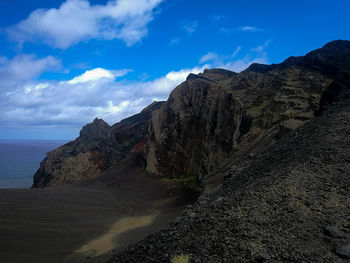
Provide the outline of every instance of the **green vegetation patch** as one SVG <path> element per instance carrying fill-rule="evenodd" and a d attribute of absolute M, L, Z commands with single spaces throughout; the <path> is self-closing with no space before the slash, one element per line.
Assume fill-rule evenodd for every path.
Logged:
<path fill-rule="evenodd" d="M 174 256 L 171 261 L 173 263 L 188 263 L 189 261 L 189 256 L 187 255 L 182 254 L 180 255 Z"/>
<path fill-rule="evenodd" d="M 199 179 L 197 175 L 187 174 L 174 178 L 170 178 L 164 177 L 163 180 L 169 182 L 173 181 L 174 182 L 181 183 L 187 188 L 199 191 L 200 189 L 199 183 Z"/>

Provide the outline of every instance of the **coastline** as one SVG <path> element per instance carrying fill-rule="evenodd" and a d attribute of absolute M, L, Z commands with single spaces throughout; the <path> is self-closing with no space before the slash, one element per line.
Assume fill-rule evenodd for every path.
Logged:
<path fill-rule="evenodd" d="M 0 165 L 3 169 L 0 173 L 0 189 L 25 189 L 30 188 L 33 182 L 33 175 L 40 166 L 40 162 L 46 157 L 46 153 L 66 143 L 68 140 L 26 140 L 4 139 L 0 139 Z"/>

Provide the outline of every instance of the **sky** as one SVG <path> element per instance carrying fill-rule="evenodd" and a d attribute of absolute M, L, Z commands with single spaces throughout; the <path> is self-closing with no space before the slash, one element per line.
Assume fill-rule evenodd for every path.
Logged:
<path fill-rule="evenodd" d="M 82 126 L 92 121 L 95 117 L 102 118 L 111 125 L 140 111 L 155 100 L 166 100 L 173 89 L 187 78 L 188 73 L 199 73 L 205 69 L 218 67 L 240 72 L 253 63 L 280 63 L 288 57 L 304 55 L 310 51 L 321 47 L 328 42 L 337 39 L 350 39 L 350 0 L 283 0 L 210 0 L 30 0 L 0 0 L 0 139 L 59 139 L 70 140 L 77 137 Z"/>

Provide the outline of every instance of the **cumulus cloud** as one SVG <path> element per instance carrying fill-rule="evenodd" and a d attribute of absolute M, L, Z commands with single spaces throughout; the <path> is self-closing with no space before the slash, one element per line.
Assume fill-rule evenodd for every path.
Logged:
<path fill-rule="evenodd" d="M 37 58 L 33 55 L 19 55 L 10 60 L 5 57 L 0 57 L 0 91 L 17 88 L 23 84 L 30 81 L 46 71 L 55 70 L 59 69 L 61 66 L 61 61 L 55 57 L 49 56 L 42 58 Z"/>
<path fill-rule="evenodd" d="M 82 83 L 93 81 L 98 81 L 105 78 L 106 79 L 115 79 L 116 77 L 120 77 L 126 75 L 130 70 L 125 69 L 121 70 L 114 71 L 108 70 L 101 68 L 96 68 L 92 70 L 88 70 L 84 73 L 68 81 L 69 84 L 73 84 Z"/>
<path fill-rule="evenodd" d="M 210 65 L 204 65 L 200 67 L 195 67 L 191 69 L 182 69 L 178 71 L 172 71 L 165 75 L 167 76 L 148 82 L 142 83 L 141 86 L 144 91 L 144 93 L 148 95 L 155 96 L 158 98 L 165 99 L 174 87 L 186 80 L 186 77 L 191 73 L 197 74 L 202 71 L 206 68 L 210 67 Z"/>
<path fill-rule="evenodd" d="M 0 93 L 0 103 L 2 107 L 2 113 L 0 117 L 0 123 L 8 125 L 19 125 L 31 127 L 46 125 L 71 126 L 80 127 L 96 117 L 102 118 L 111 124 L 140 111 L 155 100 L 166 100 L 173 88 L 185 80 L 189 73 L 199 73 L 208 65 L 172 71 L 162 77 L 147 81 L 128 81 L 121 78 L 131 70 L 126 69 L 114 70 L 99 68 L 87 70 L 81 74 L 65 81 L 39 81 L 34 79 L 42 72 L 44 66 L 40 67 L 29 77 L 23 78 L 14 86 L 9 86 Z M 3 71 L 10 72 L 19 59 L 17 57 L 12 60 L 3 60 Z M 54 60 L 53 58 L 35 59 L 31 56 L 22 56 L 31 59 L 32 63 L 43 63 L 50 67 Z M 21 77 L 22 70 L 14 71 L 10 78 Z M 3 75 L 4 81 L 9 78 Z"/>
<path fill-rule="evenodd" d="M 130 70 L 126 69 L 112 70 L 114 69 L 97 68 L 86 70 L 79 75 L 64 81 L 41 81 L 35 79 L 47 69 L 55 70 L 60 68 L 60 61 L 53 57 L 37 58 L 31 55 L 23 55 L 11 59 L 0 57 L 0 68 L 1 84 L 5 84 L 0 91 L 0 103 L 2 110 L 0 117 L 0 127 L 18 125 L 30 127 L 40 127 L 50 125 L 65 127 L 69 126 L 78 128 L 91 121 L 96 117 L 102 118 L 112 124 L 140 111 L 155 100 L 166 100 L 173 88 L 184 81 L 189 73 L 200 73 L 206 68 L 220 67 L 239 72 L 255 62 L 263 63 L 267 62 L 266 48 L 270 41 L 266 42 L 260 46 L 251 49 L 245 55 L 239 46 L 234 49 L 231 54 L 226 55 L 210 52 L 202 57 L 200 65 L 190 68 L 171 71 L 158 79 L 133 81 L 123 78 Z M 8 85 L 4 83 L 14 83 L 14 85 Z M 29 72 L 25 72 L 28 67 Z"/>
<path fill-rule="evenodd" d="M 91 39 L 99 39 L 106 40 L 119 39 L 125 42 L 129 46 L 138 42 L 147 35 L 147 25 L 153 18 L 155 8 L 164 0 L 111 0 L 105 5 L 91 5 L 88 0 L 66 0 L 59 8 L 43 9 L 38 9 L 32 12 L 29 17 L 8 29 L 8 33 L 11 38 L 19 43 L 39 41 L 43 42 L 55 48 L 65 49 L 82 41 L 87 41 Z"/>

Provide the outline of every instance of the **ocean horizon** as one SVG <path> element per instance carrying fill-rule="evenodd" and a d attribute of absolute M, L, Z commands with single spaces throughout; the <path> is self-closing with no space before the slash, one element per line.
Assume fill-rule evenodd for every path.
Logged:
<path fill-rule="evenodd" d="M 40 162 L 46 157 L 46 153 L 68 142 L 68 140 L 0 140 L 0 167 L 2 168 L 0 174 L 0 188 L 31 188 L 33 181 L 33 176 L 40 166 Z"/>

